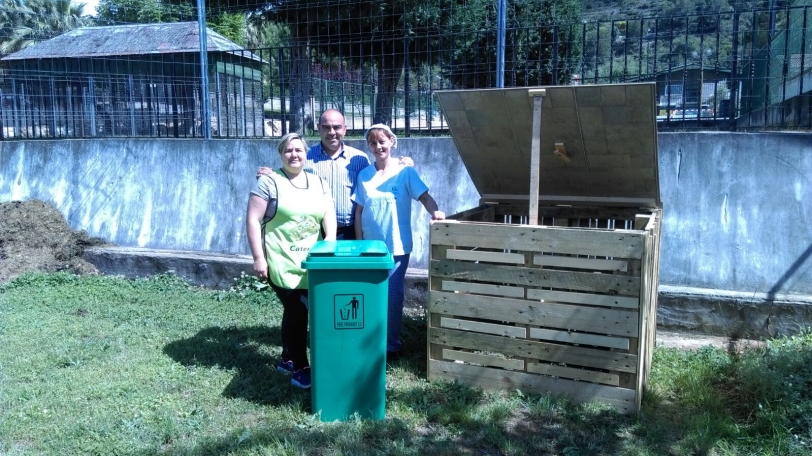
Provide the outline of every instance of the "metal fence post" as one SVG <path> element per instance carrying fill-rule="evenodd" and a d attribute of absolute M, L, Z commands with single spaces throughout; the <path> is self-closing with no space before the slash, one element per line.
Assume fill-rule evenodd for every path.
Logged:
<path fill-rule="evenodd" d="M 247 118 L 246 111 L 245 94 L 244 79 L 239 77 L 239 81 L 240 113 L 240 118 L 241 136 L 246 137 L 246 128 Z"/>
<path fill-rule="evenodd" d="M 3 107 L 3 103 L 4 97 L 2 88 L 0 88 L 0 140 L 5 139 L 5 125 L 4 118 L 6 110 Z"/>
<path fill-rule="evenodd" d="M 410 39 L 408 36 L 404 38 L 404 119 L 405 135 L 407 138 L 410 134 L 411 107 L 410 98 L 411 87 L 410 80 L 410 65 L 409 61 L 410 43 Z"/>
<path fill-rule="evenodd" d="M 800 97 L 809 97 L 809 94 L 804 94 L 804 72 L 806 56 L 806 41 L 807 19 L 809 11 L 809 7 L 804 7 L 802 10 L 803 17 L 802 24 L 802 28 L 800 50 L 799 86 L 799 90 L 798 92 Z M 800 126 L 802 122 L 802 110 L 803 103 L 799 102 L 800 108 L 796 109 L 797 115 L 797 125 Z"/>
<path fill-rule="evenodd" d="M 287 118 L 287 108 L 285 100 L 284 75 L 284 70 L 283 59 L 284 55 L 281 46 L 278 51 L 278 69 L 279 77 L 280 99 L 281 127 L 281 134 L 284 135 L 288 133 Z"/>
<path fill-rule="evenodd" d="M 613 48 L 616 37 L 615 36 L 615 22 L 614 20 L 610 22 L 610 32 L 609 55 L 609 78 L 608 82 L 611 84 L 613 81 L 613 72 L 614 54 L 614 50 Z"/>
<path fill-rule="evenodd" d="M 782 106 L 787 99 L 786 92 L 787 76 L 789 68 L 790 58 L 789 52 L 790 30 L 790 11 L 788 7 L 785 7 L 786 23 L 785 21 L 786 26 L 784 34 L 785 39 L 783 53 L 782 80 L 782 86 L 780 100 L 781 104 L 779 108 L 781 111 L 781 124 L 784 125 L 786 121 L 786 106 Z"/>
<path fill-rule="evenodd" d="M 88 89 L 86 101 L 88 108 L 89 107 L 91 136 L 97 136 L 96 111 L 95 81 L 92 76 L 88 78 Z"/>
<path fill-rule="evenodd" d="M 766 50 L 766 66 L 763 84 L 764 84 L 763 115 L 763 126 L 766 126 L 769 122 L 770 91 L 770 79 L 771 61 L 773 56 L 772 49 L 772 41 L 774 37 L 776 22 L 776 12 L 774 8 L 771 8 L 769 12 L 769 26 Z"/>
<path fill-rule="evenodd" d="M 223 136 L 222 107 L 221 99 L 222 95 L 221 90 L 221 84 L 219 76 L 219 72 L 214 72 L 214 79 L 215 81 L 214 86 L 216 107 L 217 117 L 217 136 Z"/>
<path fill-rule="evenodd" d="M 19 104 L 18 102 L 16 86 L 16 78 L 12 78 L 11 81 L 12 112 L 13 134 L 13 138 L 19 138 L 20 136 Z"/>
<path fill-rule="evenodd" d="M 559 67 L 559 28 L 558 24 L 553 27 L 553 40 L 552 63 L 552 85 L 558 85 L 559 83 L 558 77 Z"/>
<path fill-rule="evenodd" d="M 135 104 L 134 95 L 134 79 L 131 73 L 128 77 L 128 83 L 130 120 L 130 134 L 134 137 L 136 133 L 135 120 L 135 109 L 134 102 Z"/>
<path fill-rule="evenodd" d="M 600 43 L 600 22 L 596 22 L 595 54 L 594 77 L 594 83 L 598 85 L 599 79 L 599 71 L 598 73 L 599 65 Z"/>
<path fill-rule="evenodd" d="M 504 88 L 505 56 L 505 46 L 506 24 L 506 0 L 497 0 L 497 51 L 496 74 L 496 88 Z"/>
<path fill-rule="evenodd" d="M 207 48 L 207 28 L 205 14 L 205 0 L 197 0 L 197 7 L 199 35 L 200 70 L 201 90 L 201 125 L 204 139 L 211 139 L 209 96 Z"/>
<path fill-rule="evenodd" d="M 50 77 L 49 80 L 50 92 L 51 112 L 50 127 L 51 129 L 49 137 L 56 137 L 56 129 L 57 109 L 57 105 L 55 91 L 56 90 L 54 77 Z"/>
<path fill-rule="evenodd" d="M 739 12 L 735 12 L 733 18 L 733 34 L 732 55 L 731 86 L 729 103 L 728 108 L 729 108 L 730 128 L 731 131 L 735 131 L 737 123 L 736 114 L 737 114 L 738 80 L 738 51 L 739 25 L 740 17 Z"/>

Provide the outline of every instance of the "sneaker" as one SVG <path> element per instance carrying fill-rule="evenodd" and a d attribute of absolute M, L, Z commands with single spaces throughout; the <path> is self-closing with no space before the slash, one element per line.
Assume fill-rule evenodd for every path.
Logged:
<path fill-rule="evenodd" d="M 311 386 L 311 376 L 310 367 L 305 367 L 295 371 L 292 376 L 291 383 L 292 385 L 302 389 L 309 389 Z"/>
<path fill-rule="evenodd" d="M 276 370 L 286 375 L 294 374 L 294 365 L 292 360 L 281 359 L 276 367 Z"/>

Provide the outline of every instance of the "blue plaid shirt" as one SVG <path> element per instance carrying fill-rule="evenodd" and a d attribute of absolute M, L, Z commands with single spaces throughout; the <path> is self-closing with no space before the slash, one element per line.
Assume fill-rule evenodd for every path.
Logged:
<path fill-rule="evenodd" d="M 328 184 L 335 201 L 335 205 L 338 227 L 344 227 L 352 225 L 354 221 L 354 204 L 350 198 L 356 184 L 358 173 L 371 164 L 368 157 L 364 152 L 344 144 L 342 150 L 332 158 L 324 151 L 321 142 L 318 145 L 311 147 L 307 154 L 307 170 L 324 179 Z"/>

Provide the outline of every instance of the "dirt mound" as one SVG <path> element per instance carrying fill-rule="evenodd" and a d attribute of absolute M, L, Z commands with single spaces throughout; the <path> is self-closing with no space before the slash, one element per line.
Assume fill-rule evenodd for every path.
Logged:
<path fill-rule="evenodd" d="M 89 237 L 85 231 L 73 232 L 64 218 L 55 208 L 39 200 L 17 201 L 0 203 L 0 282 L 4 282 L 24 273 L 36 271 L 47 272 L 66 271 L 78 274 L 92 274 L 97 272 L 95 267 L 81 258 L 84 249 L 89 246 L 104 244 L 102 239 Z"/>

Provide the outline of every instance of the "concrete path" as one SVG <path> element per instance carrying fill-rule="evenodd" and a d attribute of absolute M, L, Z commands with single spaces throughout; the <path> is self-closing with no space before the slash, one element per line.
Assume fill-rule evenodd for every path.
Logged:
<path fill-rule="evenodd" d="M 766 346 L 765 342 L 761 341 L 746 339 L 733 339 L 726 337 L 690 333 L 686 333 L 663 331 L 658 329 L 656 337 L 656 345 L 660 347 L 677 348 L 687 350 L 695 350 L 708 345 L 719 348 L 723 348 L 729 351 L 741 352 L 746 349 L 755 348 L 762 348 Z"/>

